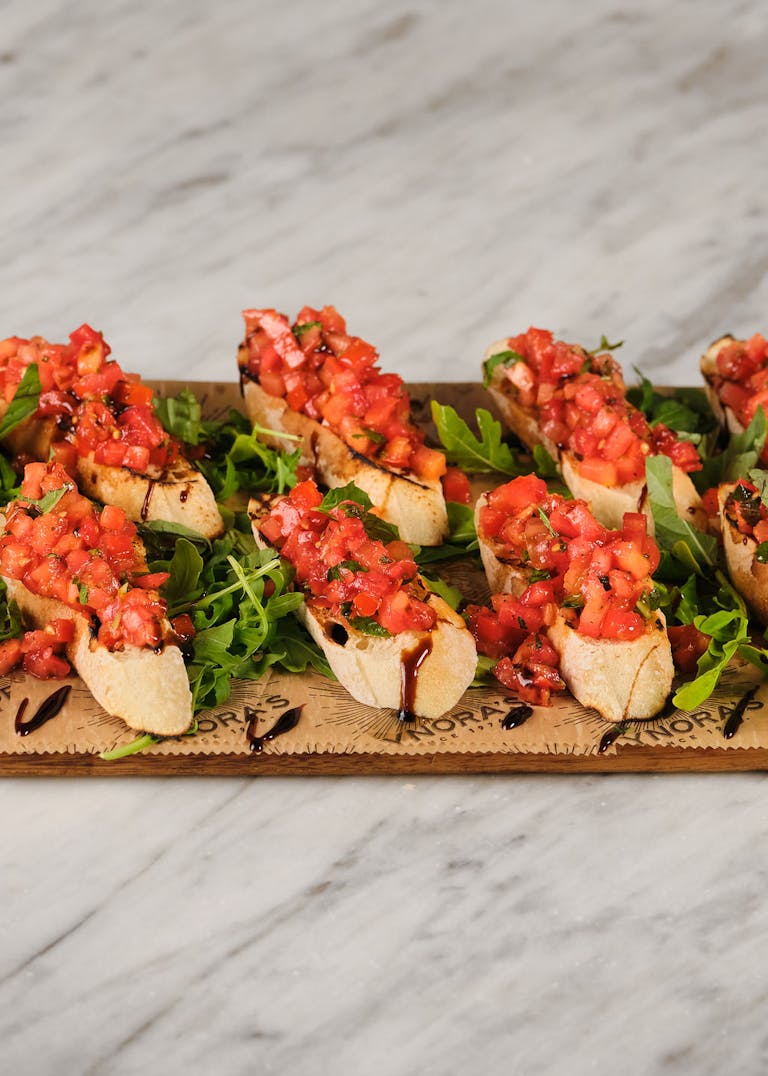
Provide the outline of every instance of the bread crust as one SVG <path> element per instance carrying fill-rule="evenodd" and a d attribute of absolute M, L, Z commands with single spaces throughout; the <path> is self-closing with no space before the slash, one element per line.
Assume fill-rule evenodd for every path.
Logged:
<path fill-rule="evenodd" d="M 290 408 L 285 400 L 266 393 L 257 382 L 244 376 L 242 382 L 244 401 L 250 421 L 268 430 L 286 434 L 299 439 L 295 442 L 278 436 L 260 435 L 265 442 L 278 449 L 291 451 L 300 446 L 302 453 L 301 464 L 313 467 L 320 481 L 330 488 L 342 486 L 352 481 L 369 495 L 381 517 L 397 526 L 404 541 L 422 545 L 439 545 L 448 533 L 447 511 L 440 481 L 425 482 L 383 467 L 355 452 L 330 428 Z"/>
<path fill-rule="evenodd" d="M 64 647 L 67 657 L 98 703 L 110 714 L 121 718 L 130 728 L 160 736 L 174 736 L 186 732 L 192 722 L 192 697 L 181 651 L 175 645 L 165 645 L 160 653 L 128 645 L 123 650 L 111 652 L 95 641 L 87 616 L 54 599 L 41 597 L 28 590 L 21 581 L 4 577 L 9 598 L 16 601 L 26 623 L 36 628 L 43 628 L 57 618 L 72 620 L 74 627 L 74 639 Z"/>
<path fill-rule="evenodd" d="M 78 486 L 85 495 L 103 502 L 121 507 L 130 519 L 137 522 L 165 521 L 184 525 L 210 539 L 220 536 L 224 530 L 224 524 L 213 493 L 204 476 L 185 460 L 180 459 L 156 479 L 150 479 L 127 468 L 110 466 L 94 462 L 91 457 L 79 457 L 77 465 Z"/>
<path fill-rule="evenodd" d="M 745 600 L 752 611 L 762 624 L 768 624 L 768 564 L 761 564 L 755 559 L 758 543 L 752 536 L 743 534 L 728 519 L 725 512 L 725 502 L 738 483 L 724 483 L 718 487 L 718 498 L 724 551 L 729 574 L 734 585 Z"/>
<path fill-rule="evenodd" d="M 674 671 L 671 649 L 663 614 L 657 611 L 649 622 L 645 634 L 636 640 L 626 641 L 590 638 L 579 634 L 561 612 L 547 633 L 560 659 L 560 672 L 571 693 L 583 706 L 594 708 L 610 721 L 641 720 L 652 717 L 662 709 L 670 693 Z M 492 593 L 508 593 L 518 596 L 525 590 L 528 582 L 526 569 L 516 561 L 503 559 L 499 543 L 482 538 L 478 533 L 481 557 Z M 475 513 L 476 526 L 479 520 L 479 511 L 486 499 L 484 494 L 478 501 Z"/>
<path fill-rule="evenodd" d="M 454 707 L 474 679 L 477 663 L 475 643 L 462 618 L 438 595 L 431 592 L 420 576 L 413 585 L 419 589 L 419 595 L 437 614 L 437 623 L 431 631 L 407 631 L 385 638 L 360 633 L 342 616 L 335 616 L 310 598 L 297 610 L 296 615 L 325 655 L 332 670 L 341 684 L 357 701 L 369 706 L 399 710 L 406 708 L 412 716 L 436 719 Z M 262 548 L 271 548 L 258 528 L 258 524 L 269 509 L 266 499 L 252 499 L 248 509 L 256 542 Z M 409 661 L 424 652 L 414 673 L 412 698 L 404 708 L 404 687 Z"/>
<path fill-rule="evenodd" d="M 642 479 L 616 487 L 607 487 L 579 475 L 577 459 L 572 454 L 559 448 L 540 429 L 535 413 L 520 406 L 515 399 L 509 381 L 499 367 L 494 371 L 488 389 L 505 421 L 515 434 L 530 448 L 537 444 L 542 445 L 558 463 L 565 482 L 573 495 L 587 502 L 594 516 L 606 527 L 618 529 L 622 526 L 624 512 L 641 512 L 648 517 L 648 534 L 655 534 L 655 525 L 647 494 L 647 485 Z M 701 500 L 689 476 L 673 464 L 673 492 L 679 516 L 701 530 L 707 530 L 707 518 Z M 499 352 L 506 343 L 499 341 L 486 351 L 486 359 Z"/>

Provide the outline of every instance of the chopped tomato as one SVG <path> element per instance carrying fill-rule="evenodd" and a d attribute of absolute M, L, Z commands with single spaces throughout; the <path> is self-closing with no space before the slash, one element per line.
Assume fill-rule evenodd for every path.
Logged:
<path fill-rule="evenodd" d="M 410 403 L 401 378 L 378 370 L 376 349 L 366 341 L 347 333 L 345 321 L 332 306 L 318 310 L 304 306 L 292 327 L 285 316 L 272 309 L 244 311 L 246 338 L 241 360 L 243 376 L 257 379 L 266 393 L 284 398 L 291 408 L 331 427 L 353 450 L 392 469 L 410 472 L 427 482 L 437 481 L 446 471 L 445 455 L 424 445 L 424 434 L 411 422 Z"/>
<path fill-rule="evenodd" d="M 471 491 L 469 479 L 465 473 L 458 467 L 448 467 L 442 478 L 443 493 L 446 501 L 464 504 L 471 504 Z"/>
<path fill-rule="evenodd" d="M 683 674 L 691 674 L 696 670 L 699 659 L 707 649 L 711 638 L 700 631 L 692 624 L 678 626 L 674 625 L 667 628 L 671 644 L 673 660 L 676 668 Z"/>
<path fill-rule="evenodd" d="M 322 497 L 313 481 L 300 482 L 286 497 L 278 501 L 259 525 L 262 534 L 294 568 L 296 580 L 310 600 L 315 599 L 337 617 L 374 619 L 383 629 L 393 634 L 409 631 L 428 631 L 436 624 L 436 615 L 421 584 L 416 581 L 417 569 L 410 547 L 405 542 L 393 541 L 387 544 L 368 538 L 358 504 L 344 501 L 330 511 L 318 512 Z"/>
<path fill-rule="evenodd" d="M 113 650 L 128 644 L 155 647 L 163 640 L 165 631 L 165 604 L 157 591 L 168 579 L 167 572 L 148 574 L 136 527 L 119 507 L 105 506 L 99 513 L 90 501 L 78 494 L 62 465 L 53 460 L 49 464 L 33 463 L 26 466 L 19 498 L 5 509 L 5 528 L 0 534 L 0 573 L 19 580 L 33 593 L 58 600 L 92 619 L 100 642 Z M 56 650 L 73 639 L 74 626 L 72 618 L 60 618 L 26 640 L 24 666 L 36 675 L 65 676 L 69 668 Z M 29 502 L 63 488 L 66 492 L 44 513 Z"/>

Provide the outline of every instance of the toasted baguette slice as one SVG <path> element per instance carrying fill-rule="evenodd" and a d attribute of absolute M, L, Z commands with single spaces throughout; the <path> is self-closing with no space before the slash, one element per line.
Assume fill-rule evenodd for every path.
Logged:
<path fill-rule="evenodd" d="M 154 479 L 136 473 L 124 467 L 117 467 L 96 463 L 90 458 L 80 457 L 77 462 L 77 484 L 85 495 L 105 503 L 121 507 L 134 522 L 163 521 L 184 525 L 210 539 L 217 537 L 223 533 L 224 525 L 212 490 L 204 476 L 185 460 L 180 459 L 159 477 Z"/>
<path fill-rule="evenodd" d="M 649 621 L 646 633 L 636 640 L 626 641 L 589 638 L 578 633 L 561 613 L 546 633 L 560 658 L 560 672 L 573 696 L 584 706 L 594 708 L 610 721 L 640 720 L 652 717 L 664 706 L 671 688 L 674 670 L 670 643 L 663 614 L 657 611 Z M 492 593 L 508 593 L 519 596 L 528 586 L 528 573 L 522 564 L 502 557 L 499 544 L 479 537 L 481 558 Z M 476 527 L 479 521 L 479 511 L 486 499 L 483 495 L 478 501 L 475 512 Z"/>
<path fill-rule="evenodd" d="M 670 643 L 663 614 L 659 610 L 652 615 L 646 634 L 632 641 L 605 640 L 585 637 L 569 625 L 561 613 L 548 631 L 549 638 L 559 655 L 561 673 L 572 694 L 583 706 L 594 708 L 607 719 L 614 722 L 650 719 L 663 708 L 671 690 L 674 670 Z"/>
<path fill-rule="evenodd" d="M 531 449 L 538 444 L 543 446 L 559 465 L 564 480 L 574 497 L 587 501 L 593 514 L 606 528 L 620 528 L 625 512 L 642 512 L 649 518 L 648 534 L 655 534 L 655 526 L 647 495 L 646 482 L 639 480 L 616 487 L 603 486 L 579 474 L 577 461 L 573 454 L 558 447 L 540 429 L 536 413 L 520 406 L 501 367 L 494 370 L 488 389 L 506 423 L 519 439 Z M 673 491 L 679 515 L 700 530 L 707 530 L 707 518 L 699 496 L 688 474 L 673 464 Z M 487 349 L 485 359 L 489 359 L 507 346 L 507 341 L 498 341 Z"/>
<path fill-rule="evenodd" d="M 76 478 L 82 493 L 103 503 L 121 507 L 132 521 L 141 522 L 160 520 L 183 525 L 211 539 L 223 534 L 224 524 L 213 493 L 204 476 L 184 458 L 180 458 L 167 470 L 154 479 L 123 467 L 116 467 L 94 462 L 91 457 L 78 457 Z M 22 423 L 7 436 L 6 442 L 15 455 L 26 455 L 41 461 L 48 461 L 56 429 L 56 423 L 50 418 L 37 419 L 33 416 Z M 0 420 L 7 406 L 4 402 L 0 407 Z"/>
<path fill-rule="evenodd" d="M 723 404 L 715 387 L 718 372 L 717 363 L 717 356 L 724 345 L 735 342 L 735 338 L 730 334 L 725 334 L 712 343 L 700 360 L 700 367 L 705 383 L 705 390 L 710 407 L 721 426 L 733 434 L 739 434 L 744 432 L 744 427 L 731 408 Z"/>
<path fill-rule="evenodd" d="M 179 735 L 188 729 L 192 720 L 192 697 L 181 651 L 174 645 L 166 645 L 160 653 L 128 645 L 123 650 L 111 652 L 96 642 L 87 617 L 61 602 L 35 595 L 18 580 L 4 577 L 9 598 L 16 601 L 26 623 L 41 629 L 58 617 L 74 621 L 74 639 L 65 648 L 67 657 L 97 701 L 109 714 L 120 717 L 130 728 L 161 736 Z"/>
<path fill-rule="evenodd" d="M 726 499 L 735 488 L 737 483 L 726 483 L 719 486 L 718 495 L 723 543 L 727 567 L 731 580 L 752 611 L 763 624 L 768 624 L 768 564 L 762 564 L 757 561 L 755 556 L 758 544 L 754 537 L 742 533 L 728 518 L 725 511 Z"/>
<path fill-rule="evenodd" d="M 419 590 L 418 597 L 432 607 L 437 615 L 437 623 L 431 631 L 406 631 L 390 637 L 379 637 L 361 633 L 342 615 L 336 616 L 309 597 L 295 614 L 323 652 L 340 683 L 358 702 L 374 707 L 395 709 L 407 715 L 435 719 L 452 709 L 474 678 L 477 662 L 475 643 L 462 618 L 439 596 L 431 592 L 419 576 L 412 585 Z M 251 499 L 248 509 L 256 542 L 262 548 L 271 548 L 258 528 L 258 524 L 269 509 L 268 499 Z"/>
<path fill-rule="evenodd" d="M 242 384 L 245 404 L 250 421 L 266 429 L 298 437 L 298 442 L 285 440 L 278 436 L 262 435 L 265 442 L 276 448 L 290 451 L 300 447 L 302 451 L 301 463 L 313 467 L 321 483 L 331 488 L 343 486 L 352 481 L 368 494 L 382 517 L 397 526 L 402 540 L 422 545 L 439 545 L 448 532 L 447 511 L 440 481 L 428 482 L 385 468 L 354 451 L 330 428 L 290 408 L 283 398 L 268 395 L 256 381 L 243 377 Z"/>

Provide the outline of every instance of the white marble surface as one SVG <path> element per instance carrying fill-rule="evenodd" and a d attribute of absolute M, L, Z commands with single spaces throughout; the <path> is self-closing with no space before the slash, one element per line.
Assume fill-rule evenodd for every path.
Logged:
<path fill-rule="evenodd" d="M 622 356 L 667 381 L 691 380 L 700 347 L 722 331 L 766 330 L 766 166 L 768 158 L 764 13 L 759 3 L 587 4 L 299 2 L 72 2 L 0 3 L 0 132 L 6 157 L 0 178 L 2 332 L 60 337 L 85 319 L 103 329 L 122 362 L 149 375 L 231 378 L 241 306 L 336 302 L 356 331 L 378 343 L 386 365 L 414 379 L 472 377 L 485 344 L 534 322 L 590 345 L 604 333 L 628 340 Z M 765 1011 L 767 793 L 761 776 L 559 777 L 206 781 L 4 781 L 0 787 L 0 1068 L 12 1073 L 520 1073 L 761 1073 L 768 1067 Z"/>

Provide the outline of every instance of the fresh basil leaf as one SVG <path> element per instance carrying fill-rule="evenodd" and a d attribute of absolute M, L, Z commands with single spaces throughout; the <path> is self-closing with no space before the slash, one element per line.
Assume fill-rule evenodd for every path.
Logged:
<path fill-rule="evenodd" d="M 363 427 L 359 433 L 352 434 L 352 437 L 358 439 L 367 439 L 378 445 L 385 444 L 387 439 L 384 435 L 377 431 L 367 427 Z"/>
<path fill-rule="evenodd" d="M 22 498 L 23 502 L 28 504 L 37 508 L 41 514 L 45 514 L 49 512 L 56 506 L 66 493 L 74 489 L 74 484 L 68 484 L 55 490 L 50 491 L 38 500 Z"/>
<path fill-rule="evenodd" d="M 358 617 L 350 617 L 348 621 L 352 628 L 363 634 L 371 636 L 384 638 L 391 637 L 391 633 L 372 617 L 356 616 Z"/>
<path fill-rule="evenodd" d="M 715 565 L 717 557 L 717 543 L 715 538 L 699 531 L 678 515 L 672 487 L 672 462 L 666 455 L 658 455 L 646 457 L 646 478 L 649 502 L 654 518 L 657 543 L 696 571 L 704 572 Z"/>
<path fill-rule="evenodd" d="M 363 526 L 369 538 L 374 541 L 380 541 L 386 545 L 390 542 L 400 540 L 400 536 L 398 528 L 394 525 L 384 520 L 372 512 L 363 512 L 362 517 Z"/>
<path fill-rule="evenodd" d="M 7 436 L 10 432 L 35 413 L 38 408 L 41 391 L 41 386 L 37 364 L 33 363 L 27 367 L 4 416 L 0 424 L 0 438 Z"/>
<path fill-rule="evenodd" d="M 345 560 L 328 569 L 326 576 L 327 581 L 337 581 L 342 578 L 343 570 L 347 570 L 351 572 L 359 572 L 368 571 L 360 563 L 354 560 Z"/>
<path fill-rule="evenodd" d="M 479 437 L 474 435 L 464 420 L 460 418 L 454 408 L 432 401 L 431 409 L 438 436 L 449 461 L 465 470 L 476 473 L 496 472 L 514 477 L 522 473 L 512 450 L 501 439 L 502 427 L 486 409 L 477 408 L 476 415 Z"/>
<path fill-rule="evenodd" d="M 518 362 L 524 361 L 523 356 L 513 350 L 504 350 L 491 356 L 483 362 L 483 383 L 486 388 L 490 385 L 495 369 L 500 365 L 507 367 L 514 365 Z"/>
<path fill-rule="evenodd" d="M 78 588 L 78 600 L 80 604 L 85 605 L 88 603 L 89 589 L 86 583 L 75 580 Z"/>
<path fill-rule="evenodd" d="M 373 506 L 369 495 L 364 491 L 358 488 L 353 481 L 344 486 L 331 489 L 325 494 L 319 507 L 320 511 L 328 513 L 344 502 L 352 502 L 362 507 L 365 512 L 370 511 Z"/>
<path fill-rule="evenodd" d="M 551 578 L 551 575 L 549 571 L 545 569 L 535 569 L 530 572 L 527 580 L 531 583 L 547 580 Z"/>
<path fill-rule="evenodd" d="M 426 576 L 422 576 L 430 590 L 441 597 L 455 612 L 457 610 L 464 599 L 461 591 L 456 588 L 451 586 L 443 580 L 439 578 L 431 578 Z"/>
<path fill-rule="evenodd" d="M 299 324 L 297 324 L 292 327 L 293 334 L 298 338 L 306 332 L 312 329 L 317 328 L 322 329 L 322 323 L 318 321 L 312 321 Z"/>

